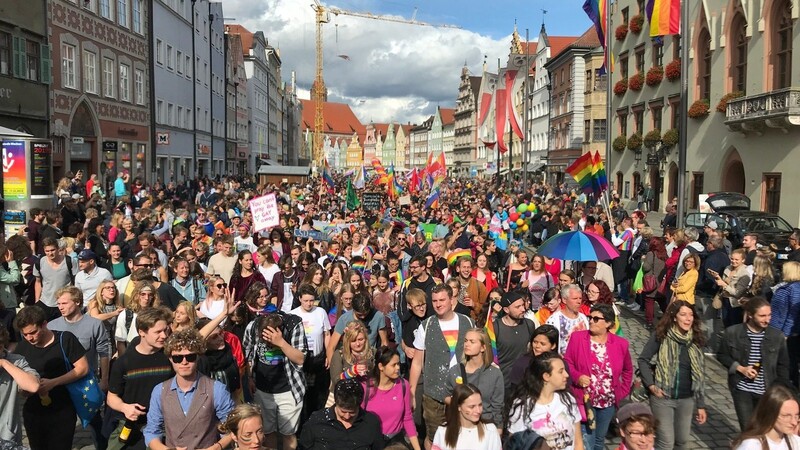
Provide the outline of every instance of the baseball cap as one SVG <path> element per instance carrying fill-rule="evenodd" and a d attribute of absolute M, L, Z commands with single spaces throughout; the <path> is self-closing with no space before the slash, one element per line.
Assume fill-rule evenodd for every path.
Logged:
<path fill-rule="evenodd" d="M 517 301 L 525 299 L 525 295 L 517 291 L 512 291 L 505 294 L 501 299 L 500 303 L 502 307 L 509 307 Z"/>
<path fill-rule="evenodd" d="M 80 200 L 82 197 L 82 195 L 77 193 L 74 194 L 70 197 L 75 200 Z"/>
<path fill-rule="evenodd" d="M 81 260 L 96 260 L 97 256 L 93 251 L 88 249 L 83 249 L 78 255 L 78 259 Z"/>
<path fill-rule="evenodd" d="M 623 423 L 635 416 L 653 416 L 652 412 L 649 406 L 644 403 L 637 402 L 633 402 L 625 405 L 620 408 L 617 412 L 617 423 Z"/>

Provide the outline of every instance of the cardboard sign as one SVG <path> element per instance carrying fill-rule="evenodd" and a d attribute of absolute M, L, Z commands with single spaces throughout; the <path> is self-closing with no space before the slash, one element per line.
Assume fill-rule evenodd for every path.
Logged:
<path fill-rule="evenodd" d="M 399 197 L 398 201 L 399 205 L 410 205 L 411 203 L 411 197 L 408 195 L 400 197 Z"/>
<path fill-rule="evenodd" d="M 380 210 L 382 203 L 384 195 L 382 193 L 372 192 L 364 192 L 362 195 L 362 208 L 366 211 L 375 211 Z"/>
<path fill-rule="evenodd" d="M 275 194 L 271 193 L 260 197 L 254 198 L 249 201 L 249 207 L 253 217 L 254 227 L 253 232 L 257 232 L 269 228 L 275 227 L 279 225 L 279 211 Z"/>
<path fill-rule="evenodd" d="M 325 241 L 330 241 L 330 237 L 328 233 L 316 230 L 303 230 L 296 228 L 293 234 L 295 237 L 302 238 L 309 238 L 314 240 Z"/>

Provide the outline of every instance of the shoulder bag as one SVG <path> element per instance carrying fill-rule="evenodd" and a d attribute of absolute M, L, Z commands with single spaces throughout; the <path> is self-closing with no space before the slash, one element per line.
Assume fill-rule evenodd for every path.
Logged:
<path fill-rule="evenodd" d="M 99 383 L 94 373 L 90 369 L 89 373 L 80 379 L 66 385 L 68 391 L 72 402 L 84 428 L 86 428 L 94 417 L 98 413 L 104 402 L 105 396 L 100 388 Z M 68 372 L 75 368 L 67 356 L 63 344 L 63 331 L 59 337 L 59 342 L 66 367 Z"/>

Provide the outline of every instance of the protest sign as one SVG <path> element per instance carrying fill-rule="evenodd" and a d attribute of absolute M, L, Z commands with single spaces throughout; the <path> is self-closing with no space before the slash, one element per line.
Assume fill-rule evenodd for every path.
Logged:
<path fill-rule="evenodd" d="M 252 214 L 254 226 L 252 231 L 257 232 L 269 228 L 275 227 L 279 225 L 279 212 L 275 194 L 271 193 L 260 197 L 254 198 L 249 201 L 249 207 Z"/>
<path fill-rule="evenodd" d="M 375 211 L 380 210 L 383 199 L 383 194 L 375 192 L 364 192 L 362 195 L 362 208 L 366 211 Z"/>

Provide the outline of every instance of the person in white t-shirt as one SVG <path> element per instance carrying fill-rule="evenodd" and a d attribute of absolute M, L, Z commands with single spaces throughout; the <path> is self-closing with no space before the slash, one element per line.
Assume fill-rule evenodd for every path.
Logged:
<path fill-rule="evenodd" d="M 303 422 L 315 411 L 324 407 L 328 394 L 329 379 L 328 372 L 325 367 L 326 355 L 325 350 L 328 346 L 331 335 L 331 327 L 328 315 L 323 308 L 316 306 L 317 292 L 311 284 L 302 284 L 297 289 L 297 295 L 300 305 L 289 313 L 301 317 L 306 337 L 309 351 L 311 355 L 306 357 L 303 367 L 306 380 L 306 392 L 300 418 Z"/>
<path fill-rule="evenodd" d="M 447 408 L 446 414 L 447 424 L 438 428 L 433 439 L 432 450 L 478 449 L 489 450 L 501 450 L 502 446 L 499 434 L 495 425 L 491 423 L 485 423 L 481 422 L 482 408 L 482 400 L 480 391 L 473 384 L 457 384 L 454 389 L 451 401 Z M 456 431 L 454 439 L 448 435 L 450 431 Z"/>
<path fill-rule="evenodd" d="M 257 253 L 258 254 L 259 262 L 258 270 L 264 277 L 267 283 L 267 286 L 271 286 L 274 277 L 276 273 L 280 272 L 280 266 L 276 264 L 273 250 L 271 245 L 267 244 L 260 246 Z"/>
<path fill-rule="evenodd" d="M 796 435 L 800 414 L 800 407 L 791 390 L 781 384 L 773 384 L 766 391 L 759 401 L 747 426 L 733 442 L 731 448 L 735 450 L 762 450 L 766 442 L 768 450 L 794 450 L 800 448 L 800 437 Z"/>
<path fill-rule="evenodd" d="M 255 253 L 258 249 L 254 242 L 253 238 L 250 234 L 250 227 L 245 223 L 241 223 L 238 227 L 238 235 L 234 239 L 234 245 L 236 253 L 243 250 L 248 250 L 252 252 L 250 253 Z"/>

